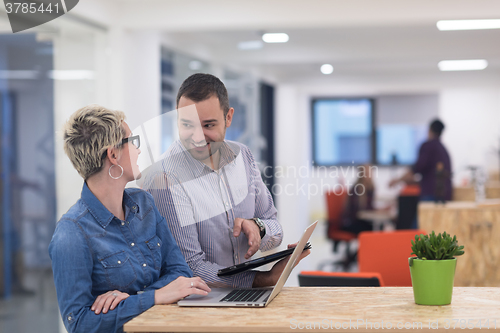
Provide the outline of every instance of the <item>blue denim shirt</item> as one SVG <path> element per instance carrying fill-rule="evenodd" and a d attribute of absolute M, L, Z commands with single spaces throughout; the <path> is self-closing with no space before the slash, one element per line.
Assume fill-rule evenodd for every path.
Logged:
<path fill-rule="evenodd" d="M 181 253 L 164 219 L 159 213 L 150 194 L 139 189 L 125 189 L 123 199 L 126 210 L 126 218 L 123 222 L 108 211 L 84 183 L 81 199 L 60 219 L 48 249 L 51 258 L 58 301 L 63 321 L 68 332 L 122 332 L 125 323 L 154 305 L 154 291 L 168 284 L 180 276 L 192 277 L 192 273 Z M 97 315 L 90 309 L 97 296 L 115 289 L 130 295 L 113 310 Z"/>

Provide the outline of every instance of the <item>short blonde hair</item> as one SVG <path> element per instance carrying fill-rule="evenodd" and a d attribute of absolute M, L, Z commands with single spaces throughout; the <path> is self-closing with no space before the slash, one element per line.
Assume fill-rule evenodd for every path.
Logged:
<path fill-rule="evenodd" d="M 122 125 L 125 118 L 124 112 L 110 110 L 97 104 L 93 104 L 84 107 L 72 114 L 69 120 L 65 123 L 63 132 L 64 146 L 65 152 L 75 168 L 78 172 L 85 180 L 102 169 L 104 163 L 105 153 L 109 147 L 118 147 L 125 136 L 125 131 Z"/>

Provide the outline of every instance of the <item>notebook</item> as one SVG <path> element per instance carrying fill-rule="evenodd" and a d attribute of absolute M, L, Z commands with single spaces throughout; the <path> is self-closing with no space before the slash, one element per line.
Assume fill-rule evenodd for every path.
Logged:
<path fill-rule="evenodd" d="M 231 288 L 213 288 L 211 292 L 206 296 L 198 295 L 191 295 L 176 303 L 180 306 L 193 307 L 265 307 L 278 295 L 293 269 L 295 264 L 309 239 L 316 226 L 318 221 L 315 221 L 306 229 L 297 245 L 294 249 L 287 264 L 274 287 L 241 289 Z"/>

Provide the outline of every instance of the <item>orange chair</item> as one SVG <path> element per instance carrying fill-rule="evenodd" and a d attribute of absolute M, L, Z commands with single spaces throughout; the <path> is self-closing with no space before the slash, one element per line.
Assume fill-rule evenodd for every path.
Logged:
<path fill-rule="evenodd" d="M 326 272 L 322 271 L 302 271 L 298 277 L 300 287 L 331 287 L 333 286 L 340 287 L 362 286 L 371 287 L 385 286 L 381 275 L 375 272 L 369 273 Z"/>
<path fill-rule="evenodd" d="M 325 193 L 327 206 L 328 226 L 328 238 L 329 238 L 335 241 L 349 241 L 357 237 L 352 233 L 340 230 L 341 226 L 341 221 L 347 197 L 347 191 L 342 190 L 340 194 L 337 193 L 337 191 L 329 191 Z"/>
<path fill-rule="evenodd" d="M 422 230 L 399 230 L 391 232 L 361 232 L 358 237 L 359 245 L 358 256 L 359 272 L 378 272 L 382 276 L 385 286 L 411 286 L 411 279 L 409 270 L 408 259 L 411 255 L 411 242 L 417 234 L 427 234 Z"/>
<path fill-rule="evenodd" d="M 333 251 L 336 253 L 340 242 L 345 242 L 349 243 L 357 238 L 356 234 L 341 230 L 341 221 L 347 197 L 347 191 L 345 190 L 340 191 L 337 187 L 335 191 L 329 191 L 325 193 L 327 206 L 328 222 L 327 237 L 333 241 Z M 348 266 L 356 260 L 356 255 L 351 254 L 348 248 L 347 249 L 345 259 L 341 264 L 346 271 Z M 339 264 L 338 261 L 332 264 Z"/>

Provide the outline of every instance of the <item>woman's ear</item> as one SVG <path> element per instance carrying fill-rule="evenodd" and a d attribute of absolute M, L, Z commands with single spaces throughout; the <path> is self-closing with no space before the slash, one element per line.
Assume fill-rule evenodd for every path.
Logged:
<path fill-rule="evenodd" d="M 114 164 L 118 164 L 119 155 L 119 151 L 118 149 L 114 147 L 111 147 L 107 149 L 107 156 L 111 163 Z"/>

